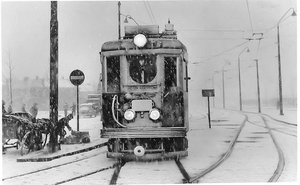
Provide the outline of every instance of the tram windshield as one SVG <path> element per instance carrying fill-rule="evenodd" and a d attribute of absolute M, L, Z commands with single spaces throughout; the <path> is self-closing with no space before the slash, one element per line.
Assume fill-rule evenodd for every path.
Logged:
<path fill-rule="evenodd" d="M 130 56 L 126 56 L 129 66 L 129 73 L 133 81 L 134 81 L 140 84 L 145 84 L 151 82 L 155 77 L 157 73 L 156 59 L 156 55 L 128 55 Z"/>

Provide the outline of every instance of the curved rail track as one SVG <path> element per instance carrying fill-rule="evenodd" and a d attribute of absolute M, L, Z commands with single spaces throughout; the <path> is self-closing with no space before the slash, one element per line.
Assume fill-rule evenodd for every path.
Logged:
<path fill-rule="evenodd" d="M 229 146 L 226 152 L 222 156 L 222 157 L 209 167 L 203 170 L 199 173 L 191 177 L 185 168 L 181 161 L 176 159 L 174 160 L 177 166 L 183 177 L 180 181 L 179 177 L 177 183 L 198 183 L 201 178 L 218 168 L 220 165 L 230 157 L 232 152 L 234 152 L 234 148 L 235 144 L 240 142 L 251 143 L 256 143 L 255 139 L 262 138 L 256 135 L 259 134 L 265 134 L 269 135 L 270 140 L 274 145 L 278 154 L 278 163 L 276 168 L 272 174 L 269 178 L 268 182 L 277 182 L 282 173 L 284 168 L 285 163 L 285 159 L 284 154 L 273 133 L 271 132 L 279 132 L 283 134 L 289 135 L 296 138 L 296 134 L 292 134 L 295 130 L 296 126 L 295 124 L 285 122 L 276 120 L 269 116 L 266 116 L 271 119 L 272 123 L 279 124 L 284 124 L 284 125 L 292 128 L 290 132 L 279 130 L 282 128 L 275 128 L 269 125 L 268 121 L 265 117 L 266 115 L 257 114 L 261 119 L 260 124 L 255 123 L 251 121 L 246 113 L 241 113 L 245 117 L 236 134 L 230 142 Z M 249 141 L 245 141 L 239 140 L 239 136 L 245 125 L 246 124 L 251 124 L 260 127 L 262 127 L 268 131 L 264 132 L 265 131 L 257 132 L 252 132 L 257 136 L 248 136 Z M 110 183 L 111 184 L 117 184 L 117 180 L 123 165 L 119 165 L 121 166 L 116 167 L 115 172 Z M 169 171 L 174 173 L 174 168 Z M 151 171 L 151 169 L 148 170 Z"/>
<path fill-rule="evenodd" d="M 297 124 L 295 124 L 283 121 L 278 120 L 268 115 L 263 114 L 259 114 L 264 124 L 265 125 L 261 125 L 250 121 L 247 116 L 246 113 L 243 113 L 247 118 L 246 122 L 249 123 L 253 124 L 253 125 L 266 128 L 268 131 L 268 133 L 272 139 L 273 142 L 278 154 L 278 163 L 276 168 L 274 172 L 270 178 L 269 178 L 268 182 L 277 182 L 282 173 L 284 168 L 285 162 L 284 152 L 283 151 L 278 143 L 276 138 L 272 132 L 280 132 L 280 133 L 294 137 L 297 137 Z M 213 164 L 213 165 L 202 172 L 197 176 L 194 179 L 192 178 L 191 182 L 195 182 L 196 181 L 193 181 L 201 178 L 208 173 L 212 171 L 218 167 L 219 160 L 217 163 Z M 277 128 L 268 124 L 268 122 L 272 122 L 274 124 L 283 126 L 284 127 Z M 220 163 L 227 159 L 221 158 Z M 270 118 L 271 120 L 272 121 L 267 120 L 266 117 Z M 257 113 L 247 112 L 253 114 L 257 115 Z M 231 152 L 232 147 L 229 148 L 230 152 Z M 235 140 L 231 140 L 235 142 L 236 142 L 236 138 Z"/>
<path fill-rule="evenodd" d="M 198 183 L 200 179 L 217 168 L 221 164 L 228 159 L 233 151 L 235 145 L 238 141 L 239 136 L 244 127 L 246 123 L 249 123 L 257 126 L 266 128 L 275 146 L 279 156 L 277 168 L 275 170 L 272 176 L 270 177 L 268 182 L 274 182 L 278 180 L 283 170 L 284 164 L 284 156 L 282 151 L 276 139 L 272 133 L 272 131 L 276 131 L 281 132 L 277 129 L 275 129 L 269 126 L 266 119 L 261 115 L 260 115 L 262 120 L 263 120 L 264 125 L 261 125 L 251 122 L 246 114 L 241 114 L 245 117 L 241 125 L 237 131 L 236 134 L 230 142 L 229 146 L 227 150 L 223 156 L 217 161 L 209 167 L 205 169 L 201 172 L 196 175 L 192 176 L 189 175 L 181 161 L 177 159 L 174 160 L 177 166 L 183 177 L 182 182 L 177 181 L 179 182 L 177 183 Z M 117 183 L 117 179 L 122 167 L 125 164 L 117 166 L 114 173 L 114 174 L 110 183 L 111 184 L 115 184 Z M 290 126 L 295 126 L 292 124 L 287 124 L 286 122 L 282 122 L 280 123 L 286 124 Z M 286 133 L 282 132 L 285 134 L 289 134 L 290 133 Z M 279 121 L 274 119 L 273 119 L 275 121 Z M 257 137 L 252 137 L 255 138 Z"/>
<path fill-rule="evenodd" d="M 204 176 L 217 169 L 222 163 L 228 159 L 234 151 L 235 144 L 242 141 L 238 141 L 241 132 L 246 124 L 250 124 L 259 127 L 263 129 L 267 129 L 267 132 L 260 132 L 265 134 L 269 134 L 276 148 L 278 155 L 278 163 L 276 168 L 267 182 L 276 182 L 280 177 L 283 171 L 285 164 L 285 159 L 284 154 L 273 132 L 278 132 L 287 135 L 291 137 L 297 137 L 297 133 L 296 131 L 297 125 L 290 123 L 277 120 L 267 115 L 254 113 L 251 113 L 260 116 L 262 121 L 257 122 L 250 120 L 247 114 L 251 114 L 243 112 L 244 113 L 239 113 L 244 116 L 244 118 L 241 124 L 238 128 L 233 138 L 232 138 L 226 151 L 217 161 L 208 167 L 196 173 L 193 172 L 194 175 L 190 176 L 185 167 L 179 159 L 174 159 L 175 165 L 178 169 L 182 176 L 176 176 L 177 183 L 198 183 Z M 131 162 L 119 160 L 110 165 L 104 167 L 96 163 L 93 170 L 88 171 L 90 172 L 79 173 L 78 171 L 77 175 L 73 175 L 72 178 L 66 178 L 62 180 L 56 182 L 51 184 L 64 184 L 69 182 L 72 183 L 77 181 L 75 180 L 83 179 L 88 176 L 102 172 L 110 169 L 114 169 L 110 179 L 109 184 L 113 185 L 117 183 L 122 168 Z M 99 158 L 99 156 L 103 155 L 107 152 L 103 151 L 83 158 L 41 169 L 18 175 L 7 177 L 2 179 L 2 181 L 9 182 L 12 180 L 19 178 L 25 178 L 31 174 L 37 175 L 45 173 L 50 170 L 59 170 L 63 167 L 73 166 L 77 163 L 83 164 L 88 161 L 94 158 Z M 168 173 L 174 173 L 175 168 L 171 168 Z M 146 170 L 158 170 L 156 169 L 151 169 L 149 166 Z M 255 136 L 256 137 L 247 137 L 250 138 L 263 138 Z M 278 126 L 286 126 L 277 128 L 274 124 Z M 131 167 L 125 169 L 123 170 L 129 170 Z"/>
<path fill-rule="evenodd" d="M 176 165 L 182 176 L 180 179 L 180 176 L 176 176 L 177 180 L 174 180 L 178 183 L 193 183 L 198 182 L 198 180 L 208 173 L 216 168 L 229 157 L 232 151 L 237 139 L 247 120 L 247 116 L 246 115 L 243 121 L 243 122 L 236 133 L 234 137 L 231 141 L 229 145 L 228 149 L 225 153 L 218 161 L 208 168 L 198 174 L 199 175 L 194 176 L 190 176 L 184 166 L 179 159 L 174 159 L 174 161 Z M 124 163 L 120 163 L 120 165 L 116 166 L 110 182 L 111 185 L 117 184 L 117 181 L 122 167 L 126 164 Z M 174 174 L 175 167 L 171 169 L 163 169 L 164 171 L 169 170 L 169 174 Z M 148 168 L 147 170 L 151 171 L 152 170 L 158 170 L 156 169 L 152 169 Z M 131 170 L 129 169 L 124 169 L 127 170 Z M 121 184 L 123 183 L 122 181 Z"/>

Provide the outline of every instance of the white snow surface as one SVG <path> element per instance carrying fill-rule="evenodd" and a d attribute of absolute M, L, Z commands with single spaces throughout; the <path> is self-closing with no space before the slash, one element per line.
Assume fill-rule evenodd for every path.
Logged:
<path fill-rule="evenodd" d="M 254 114 L 248 116 L 248 120 L 238 138 L 230 157 L 213 171 L 209 173 L 199 180 L 200 184 L 213 183 L 255 183 L 265 184 L 276 168 L 278 160 L 278 154 L 271 138 L 265 134 L 261 134 L 254 137 L 250 133 L 259 132 L 268 132 L 264 125 L 261 125 L 261 118 Z M 212 108 L 211 111 L 212 128 L 208 128 L 207 111 L 207 107 L 200 107 L 194 108 L 190 107 L 190 129 L 188 133 L 189 147 L 189 156 L 180 160 L 191 177 L 202 171 L 220 159 L 224 153 L 228 150 L 229 143 L 233 138 L 245 118 L 240 111 L 228 110 Z M 117 182 L 119 184 L 180 184 L 183 178 L 173 161 L 162 161 L 149 163 L 139 162 L 132 162 L 125 165 L 121 170 L 120 176 Z M 6 154 L 2 156 L 2 178 L 24 173 L 35 170 L 67 162 L 81 157 L 93 155 L 106 149 L 97 149 L 72 156 L 65 157 L 47 162 L 15 162 L 19 156 L 20 151 L 12 148 L 7 150 Z M 273 132 L 285 156 L 285 168 L 277 184 L 285 183 L 294 184 L 298 184 L 299 176 L 297 180 L 297 164 L 299 164 L 297 157 L 299 152 L 298 141 L 297 137 L 282 134 L 278 132 Z M 99 116 L 93 118 L 84 118 L 80 119 L 80 131 L 89 131 L 91 142 L 100 140 L 100 130 L 102 126 Z M 82 179 L 65 183 L 68 184 L 109 184 L 113 169 L 94 174 Z M 263 108 L 261 115 L 266 114 L 276 119 L 295 124 L 297 124 L 297 109 L 284 109 L 284 115 L 279 115 L 279 110 L 272 108 Z M 37 176 L 33 175 L 27 177 L 14 180 L 13 183 L 8 180 L 1 183 L 5 184 L 51 184 L 50 176 L 46 174 Z M 91 171 L 92 163 L 106 167 L 113 164 L 114 161 L 103 156 L 92 160 L 90 165 L 84 166 L 78 166 L 83 174 Z M 55 178 L 62 179 L 70 178 L 79 174 L 76 172 L 72 173 L 72 168 L 69 168 L 64 171 L 51 172 L 55 174 Z M 77 130 L 77 122 L 76 117 L 69 123 L 74 130 Z M 39 112 L 38 117 L 49 117 L 48 112 Z M 135 169 L 135 173 L 126 173 L 125 168 Z M 172 174 L 166 174 L 164 169 L 174 169 Z M 248 107 L 245 111 L 257 112 L 254 108 Z M 250 142 L 248 138 L 254 138 L 258 141 Z M 156 169 L 147 172 L 147 167 Z M 222 126 L 222 124 L 228 124 L 229 126 Z M 68 130 L 66 134 L 71 134 Z"/>

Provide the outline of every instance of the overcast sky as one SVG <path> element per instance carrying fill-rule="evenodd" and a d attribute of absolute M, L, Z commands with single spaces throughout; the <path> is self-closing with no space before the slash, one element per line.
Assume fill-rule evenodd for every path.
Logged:
<path fill-rule="evenodd" d="M 278 81 L 277 36 L 276 25 L 283 16 L 280 26 L 280 37 L 283 89 L 284 96 L 296 96 L 296 78 L 297 74 L 296 65 L 297 17 L 290 16 L 292 13 L 291 6 L 297 11 L 296 0 L 201 0 L 199 1 L 121 1 L 121 14 L 130 15 L 141 25 L 158 24 L 161 32 L 169 18 L 177 30 L 178 38 L 187 46 L 190 61 L 191 92 L 200 92 L 200 89 L 213 87 L 210 78 L 214 77 L 214 87 L 220 96 L 222 83 L 220 72 L 213 71 L 220 71 L 225 64 L 230 62 L 232 64 L 225 67 L 225 81 L 228 93 L 236 99 L 238 87 L 238 74 L 237 61 L 239 54 L 248 46 L 250 53 L 244 52 L 240 55 L 244 98 L 255 98 L 256 90 L 256 68 L 251 66 L 255 64 L 254 59 L 258 59 L 262 95 L 276 97 L 278 93 Z M 118 39 L 118 1 L 91 1 L 87 2 L 73 1 L 58 1 L 59 40 L 59 78 L 69 78 L 69 74 L 75 69 L 80 69 L 85 73 L 86 79 L 85 83 L 97 84 L 100 72 L 100 59 L 99 54 L 101 46 L 104 42 Z M 31 2 L 27 1 L 15 2 L 2 1 L 1 8 L 2 69 L 3 75 L 7 75 L 5 62 L 9 61 L 9 54 L 15 68 L 13 72 L 15 77 L 21 79 L 25 77 L 35 78 L 37 76 L 43 78 L 49 75 L 50 37 L 50 1 L 39 1 Z M 121 16 L 121 26 L 136 24 L 131 20 L 127 23 L 122 23 L 125 17 Z M 261 41 L 248 39 L 259 38 L 261 34 L 256 34 L 252 37 L 253 33 L 264 33 Z"/>

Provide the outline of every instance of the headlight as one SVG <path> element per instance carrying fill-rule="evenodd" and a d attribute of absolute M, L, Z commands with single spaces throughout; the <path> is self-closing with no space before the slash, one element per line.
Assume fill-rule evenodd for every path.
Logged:
<path fill-rule="evenodd" d="M 124 114 L 124 118 L 128 121 L 132 121 L 135 117 L 135 111 L 131 109 L 127 109 L 129 110 L 126 110 Z"/>
<path fill-rule="evenodd" d="M 137 34 L 134 38 L 134 44 L 139 47 L 144 47 L 147 42 L 147 37 L 146 39 L 145 35 L 141 34 Z"/>
<path fill-rule="evenodd" d="M 160 113 L 158 109 L 152 109 L 151 111 L 150 109 L 149 115 L 150 119 L 155 120 L 155 121 L 159 119 L 160 115 Z"/>

